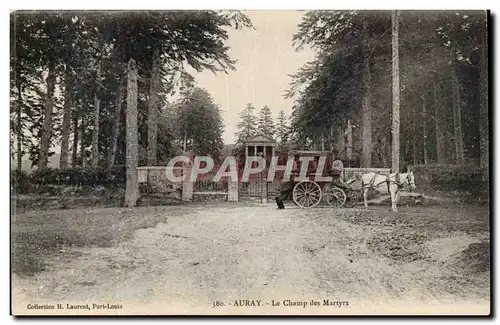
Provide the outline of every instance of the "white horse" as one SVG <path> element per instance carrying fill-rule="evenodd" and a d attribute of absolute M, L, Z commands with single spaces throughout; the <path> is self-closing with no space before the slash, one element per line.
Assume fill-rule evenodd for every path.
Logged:
<path fill-rule="evenodd" d="M 382 175 L 371 172 L 363 174 L 361 178 L 363 192 L 364 204 L 365 209 L 368 209 L 368 205 L 367 201 L 368 197 L 368 190 L 371 188 L 375 189 L 381 193 L 389 193 L 391 197 L 392 210 L 397 213 L 397 206 L 400 196 L 400 192 L 403 187 L 408 186 L 410 191 L 416 190 L 414 174 L 411 170 L 407 173 L 393 173 L 389 175 Z"/>

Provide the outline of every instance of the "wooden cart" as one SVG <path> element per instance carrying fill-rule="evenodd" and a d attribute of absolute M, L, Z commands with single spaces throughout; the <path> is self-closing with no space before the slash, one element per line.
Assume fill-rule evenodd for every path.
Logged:
<path fill-rule="evenodd" d="M 316 176 L 332 177 L 332 172 L 337 171 L 341 176 L 343 166 L 339 160 L 333 161 L 331 152 L 327 151 L 305 151 L 293 150 L 288 153 L 288 157 L 293 156 L 295 162 L 294 175 L 299 175 L 302 169 L 300 157 L 315 157 L 309 163 L 307 167 L 306 179 L 295 182 L 292 192 L 292 199 L 295 205 L 302 208 L 309 208 L 317 206 L 320 202 L 324 202 L 330 206 L 335 207 L 342 207 L 346 202 L 347 196 L 343 189 L 335 184 L 335 182 L 318 180 Z"/>

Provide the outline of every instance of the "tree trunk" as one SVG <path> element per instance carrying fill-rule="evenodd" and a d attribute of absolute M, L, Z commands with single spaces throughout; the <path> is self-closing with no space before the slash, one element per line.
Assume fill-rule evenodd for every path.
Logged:
<path fill-rule="evenodd" d="M 187 133 L 185 130 L 184 134 L 183 145 L 183 152 L 186 153 L 187 151 Z"/>
<path fill-rule="evenodd" d="M 382 136 L 380 141 L 381 149 L 381 158 L 384 169 L 385 168 L 390 165 L 389 164 L 388 158 L 389 154 L 388 142 L 385 136 Z"/>
<path fill-rule="evenodd" d="M 62 133 L 61 150 L 60 157 L 59 168 L 64 169 L 68 168 L 69 145 L 70 125 L 71 114 L 72 96 L 72 84 L 71 71 L 69 65 L 66 65 L 65 78 L 65 96 L 63 110 Z"/>
<path fill-rule="evenodd" d="M 372 161 L 371 163 L 373 145 L 372 144 L 372 122 L 371 95 L 371 75 L 370 66 L 369 62 L 365 62 L 364 75 L 364 97 L 362 107 L 362 145 L 361 168 L 367 168 L 371 167 Z"/>
<path fill-rule="evenodd" d="M 94 96 L 94 121 L 92 135 L 92 167 L 95 168 L 98 166 L 99 160 L 99 126 L 100 104 L 100 94 L 101 86 L 100 88 L 101 80 L 101 61 L 99 61 L 97 69 L 96 92 Z"/>
<path fill-rule="evenodd" d="M 419 164 L 419 158 L 417 146 L 417 128 L 418 130 L 417 121 L 417 116 L 415 105 L 414 103 L 412 106 L 412 133 L 411 137 L 412 143 L 411 142 L 412 147 L 413 165 L 415 165 Z"/>
<path fill-rule="evenodd" d="M 108 167 L 111 168 L 114 166 L 117 148 L 117 143 L 120 126 L 121 113 L 125 87 L 125 76 L 120 76 L 120 83 L 115 107 L 115 111 L 111 133 L 110 153 L 108 157 Z"/>
<path fill-rule="evenodd" d="M 326 141 L 328 148 L 328 150 L 333 150 L 333 126 L 334 125 L 330 124 L 330 129 L 328 133 L 325 141 Z"/>
<path fill-rule="evenodd" d="M 392 11 L 392 95 L 393 99 L 392 116 L 392 173 L 399 173 L 400 137 L 400 92 L 399 69 L 399 11 Z"/>
<path fill-rule="evenodd" d="M 458 77 L 454 67 L 452 72 L 453 102 L 453 116 L 454 130 L 455 148 L 456 164 L 464 164 L 464 157 L 463 136 L 461 118 L 461 108 L 460 93 Z"/>
<path fill-rule="evenodd" d="M 73 19 L 67 20 L 68 31 L 66 34 L 66 44 L 68 52 L 66 53 L 65 62 L 65 86 L 62 127 L 61 133 L 61 150 L 59 162 L 59 168 L 64 169 L 68 168 L 69 150 L 69 138 L 71 130 L 71 116 L 73 92 L 73 82 L 71 65 L 72 57 L 72 49 L 74 32 Z"/>
<path fill-rule="evenodd" d="M 78 121 L 78 116 L 75 111 L 75 115 L 73 118 L 73 140 L 72 153 L 72 157 L 71 161 L 72 163 L 72 167 L 75 168 L 78 164 L 78 144 L 79 140 Z"/>
<path fill-rule="evenodd" d="M 82 116 L 80 127 L 80 163 L 81 167 L 85 167 L 86 163 L 86 159 L 85 140 L 85 125 L 84 116 Z"/>
<path fill-rule="evenodd" d="M 16 125 L 17 157 L 17 169 L 20 173 L 22 170 L 22 159 L 23 155 L 22 146 L 22 137 L 23 139 L 22 130 L 22 118 L 21 118 L 23 102 L 22 96 L 22 92 L 20 83 L 18 83 L 17 86 L 18 93 L 16 119 L 17 117 Z"/>
<path fill-rule="evenodd" d="M 346 153 L 349 167 L 351 167 L 351 163 L 353 156 L 353 138 L 351 121 L 349 120 L 348 119 L 347 126 L 347 136 Z"/>
<path fill-rule="evenodd" d="M 425 100 L 426 100 L 425 96 L 423 96 L 422 101 L 422 118 L 423 124 L 422 122 L 423 132 L 423 141 L 424 161 L 424 165 L 428 165 L 428 157 L 427 140 L 428 142 L 427 136 L 428 138 L 427 132 L 428 134 L 427 127 L 427 123 L 426 104 Z"/>
<path fill-rule="evenodd" d="M 338 155 L 340 155 L 341 159 L 345 160 L 346 156 L 346 143 L 345 134 L 344 125 L 338 125 L 337 139 L 336 143 L 336 147 L 338 150 Z"/>
<path fill-rule="evenodd" d="M 487 32 L 488 30 L 486 18 L 485 23 L 481 36 L 480 63 L 480 82 L 479 86 L 480 98 L 479 121 L 480 163 L 481 167 L 485 168 L 488 174 L 489 170 L 489 132 L 490 128 L 489 123 L 488 100 L 488 90 L 489 86 L 488 81 L 488 37 Z"/>
<path fill-rule="evenodd" d="M 127 207 L 131 207 L 135 206 L 140 195 L 138 185 L 138 173 L 137 169 L 138 163 L 138 142 L 137 107 L 138 87 L 137 83 L 138 75 L 137 67 L 134 59 L 130 59 L 128 65 L 127 90 L 126 138 L 126 189 L 124 205 Z"/>
<path fill-rule="evenodd" d="M 47 168 L 50 145 L 50 141 L 52 134 L 52 127 L 54 99 L 54 92 L 56 79 L 55 62 L 50 57 L 48 64 L 48 75 L 46 79 L 47 89 L 47 96 L 45 102 L 45 114 L 41 131 L 40 148 L 38 165 L 38 169 L 41 170 Z"/>
<path fill-rule="evenodd" d="M 159 57 L 156 49 L 153 55 L 151 75 L 150 86 L 150 92 L 148 110 L 147 128 L 148 132 L 147 153 L 147 165 L 152 166 L 156 165 L 157 159 L 157 134 L 158 112 L 158 96 L 160 76 L 159 67 Z"/>
<path fill-rule="evenodd" d="M 441 127 L 439 104 L 437 93 L 437 84 L 435 80 L 433 82 L 434 111 L 436 113 L 434 114 L 435 124 L 436 140 L 436 144 L 437 164 L 444 164 L 445 162 L 444 142 L 444 138 L 443 133 Z"/>

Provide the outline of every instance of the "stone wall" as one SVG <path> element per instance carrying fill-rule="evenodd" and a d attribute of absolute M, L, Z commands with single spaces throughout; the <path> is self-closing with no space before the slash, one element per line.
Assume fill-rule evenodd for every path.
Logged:
<path fill-rule="evenodd" d="M 139 183 L 146 185 L 147 184 L 148 189 L 152 191 L 156 194 L 168 196 L 174 196 L 186 202 L 193 202 L 195 187 L 195 182 L 191 181 L 191 176 L 192 168 L 188 167 L 180 167 L 170 168 L 166 166 L 146 166 L 144 167 L 138 167 L 138 173 Z M 232 182 L 229 180 L 227 187 L 223 186 L 227 201 L 234 202 L 239 201 L 239 182 Z M 167 171 L 171 171 L 175 177 L 183 177 L 182 182 L 173 182 L 167 178 Z M 198 189 L 197 194 L 202 195 L 203 190 Z M 264 192 L 264 197 L 268 198 L 265 192 Z M 207 182 L 207 180 L 203 180 L 199 182 Z M 217 191 L 221 191 L 219 188 Z"/>
<path fill-rule="evenodd" d="M 181 195 L 183 187 L 183 182 L 175 182 L 169 179 L 167 175 L 167 171 L 172 172 L 174 176 L 178 177 L 182 176 L 182 168 L 178 167 L 172 168 L 165 166 L 147 166 L 145 167 L 138 167 L 138 175 L 139 183 L 147 186 L 148 194 L 153 194 L 156 196 L 163 196 L 181 199 Z"/>

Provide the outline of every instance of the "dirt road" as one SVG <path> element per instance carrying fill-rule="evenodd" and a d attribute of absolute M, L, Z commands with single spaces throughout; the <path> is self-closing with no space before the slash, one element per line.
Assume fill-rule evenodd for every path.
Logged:
<path fill-rule="evenodd" d="M 489 269 L 480 269 L 480 256 L 467 261 L 464 254 L 473 246 L 488 243 L 488 210 L 423 208 L 418 210 L 408 208 L 397 214 L 378 207 L 368 211 L 353 209 L 296 209 L 276 210 L 273 205 L 245 205 L 213 204 L 173 207 L 183 210 L 155 227 L 137 230 L 133 238 L 113 247 L 76 248 L 62 247 L 62 251 L 71 250 L 71 254 L 62 254 L 51 259 L 46 270 L 31 277 L 13 276 L 13 300 L 22 302 L 14 309 L 20 313 L 37 312 L 44 314 L 45 310 L 27 310 L 27 304 L 63 304 L 61 313 L 168 314 L 200 313 L 205 314 L 304 314 L 451 313 L 489 313 Z M 68 304 L 88 304 L 90 310 L 68 309 Z M 102 310 L 95 306 L 109 303 L 120 309 Z"/>

